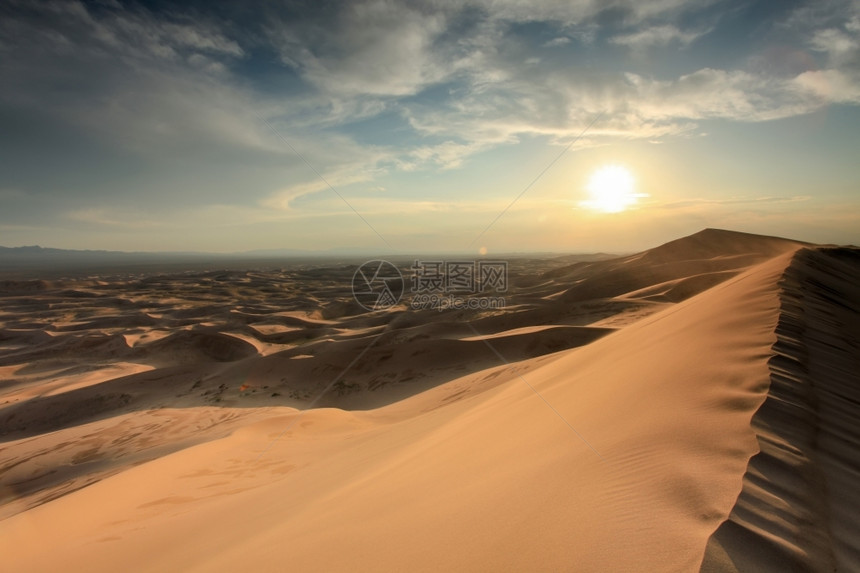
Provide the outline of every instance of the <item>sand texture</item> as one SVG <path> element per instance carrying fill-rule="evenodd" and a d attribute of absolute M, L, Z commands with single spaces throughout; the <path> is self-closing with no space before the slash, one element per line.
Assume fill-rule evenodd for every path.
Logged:
<path fill-rule="evenodd" d="M 857 251 L 717 230 L 708 230 L 635 255 L 615 258 L 563 258 L 513 261 L 507 308 L 493 311 L 411 311 L 403 305 L 382 313 L 361 313 L 340 281 L 351 268 L 297 268 L 47 281 L 6 281 L 0 301 L 0 571 L 167 571 L 857 571 L 860 567 L 860 380 L 860 256 Z"/>

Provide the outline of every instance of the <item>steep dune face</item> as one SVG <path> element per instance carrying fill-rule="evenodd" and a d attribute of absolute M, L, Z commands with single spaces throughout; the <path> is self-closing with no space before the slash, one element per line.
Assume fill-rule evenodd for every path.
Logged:
<path fill-rule="evenodd" d="M 145 570 L 227 571 L 240 570 L 448 570 L 696 571 L 711 533 L 728 517 L 742 486 L 741 476 L 758 447 L 749 421 L 764 399 L 770 383 L 769 360 L 779 316 L 779 279 L 792 256 L 788 251 L 702 293 L 582 347 L 474 373 L 384 408 L 362 413 L 325 409 L 297 413 L 291 409 L 225 437 L 141 465 L 0 522 L 3 563 L 13 570 L 50 571 L 71 563 L 88 571 Z"/>
<path fill-rule="evenodd" d="M 752 458 L 744 478 L 742 492 L 730 516 L 711 537 L 701 570 L 705 572 L 782 571 L 860 571 L 860 487 L 860 353 L 860 251 L 853 249 L 805 249 L 797 253 L 782 279 L 781 310 L 774 355 L 770 362 L 771 382 L 767 398 L 752 420 L 761 451 Z"/>

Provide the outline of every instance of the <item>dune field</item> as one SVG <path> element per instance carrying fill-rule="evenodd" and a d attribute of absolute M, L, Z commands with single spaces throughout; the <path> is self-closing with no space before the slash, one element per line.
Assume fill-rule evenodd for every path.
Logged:
<path fill-rule="evenodd" d="M 411 310 L 405 300 L 386 310 L 366 312 L 353 300 L 350 282 L 356 265 L 311 263 L 249 269 L 0 280 L 0 571 L 634 571 L 860 571 L 860 250 L 708 229 L 635 255 L 511 258 L 505 308 L 489 310 Z"/>

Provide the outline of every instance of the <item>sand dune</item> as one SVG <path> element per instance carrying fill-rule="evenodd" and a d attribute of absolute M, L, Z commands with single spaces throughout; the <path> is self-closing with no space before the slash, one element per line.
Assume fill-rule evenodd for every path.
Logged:
<path fill-rule="evenodd" d="M 1 493 L 6 503 L 0 507 L 0 520 L 58 498 L 134 466 L 184 448 L 227 435 L 236 428 L 267 416 L 267 409 L 192 408 L 188 409 L 154 409 L 106 418 L 96 422 L 81 424 L 70 424 L 68 428 L 4 444 L 0 473 L 3 477 Z"/>
<path fill-rule="evenodd" d="M 681 283 L 683 287 L 677 288 L 667 301 L 678 302 L 701 292 L 749 267 L 800 245 L 800 243 L 783 239 L 744 234 L 713 229 L 707 229 L 693 235 L 629 257 L 575 266 L 562 277 L 576 283 L 561 296 L 568 303 L 610 296 L 633 296 L 638 290 L 643 298 L 650 299 L 653 289 L 663 289 L 668 292 Z"/>
<path fill-rule="evenodd" d="M 509 308 L 496 312 L 415 312 L 400 308 L 374 315 L 356 315 L 333 280 L 345 269 L 207 273 L 85 285 L 40 285 L 37 291 L 9 288 L 0 338 L 0 357 L 11 380 L 0 385 L 0 543 L 4 566 L 16 571 L 51 571 L 68 566 L 89 571 L 223 571 L 234 570 L 717 571 L 858 570 L 858 481 L 857 360 L 860 263 L 855 250 L 821 248 L 783 239 L 708 230 L 640 254 L 615 259 L 531 261 L 515 270 Z M 134 364 L 146 370 L 74 383 L 53 360 L 58 341 L 94 333 L 133 341 L 115 357 L 94 351 L 102 366 Z M 117 307 L 156 321 L 124 330 L 97 316 L 116 316 Z M 295 284 L 313 277 L 330 286 L 302 293 Z M 98 297 L 63 298 L 59 289 L 97 293 Z M 101 295 L 108 299 L 112 315 L 97 306 Z M 57 330 L 73 324 L 91 325 L 81 330 Z M 26 368 L 48 362 L 36 375 Z"/>
<path fill-rule="evenodd" d="M 780 319 L 776 332 L 778 337 L 770 363 L 771 381 L 767 399 L 751 421 L 761 450 L 751 460 L 744 478 L 743 491 L 728 520 L 719 527 L 710 540 L 701 571 L 860 571 L 860 447 L 860 305 L 860 252 L 843 248 L 799 251 L 783 276 Z"/>

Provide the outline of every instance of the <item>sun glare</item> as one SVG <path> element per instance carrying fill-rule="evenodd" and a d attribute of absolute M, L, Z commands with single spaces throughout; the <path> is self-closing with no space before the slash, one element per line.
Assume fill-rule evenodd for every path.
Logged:
<path fill-rule="evenodd" d="M 634 192 L 634 178 L 630 171 L 624 167 L 616 165 L 608 165 L 597 170 L 590 178 L 586 188 L 589 193 L 589 199 L 582 202 L 582 206 L 598 211 L 609 213 L 617 213 L 625 210 L 636 203 L 639 195 Z"/>

